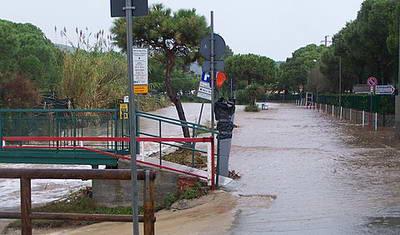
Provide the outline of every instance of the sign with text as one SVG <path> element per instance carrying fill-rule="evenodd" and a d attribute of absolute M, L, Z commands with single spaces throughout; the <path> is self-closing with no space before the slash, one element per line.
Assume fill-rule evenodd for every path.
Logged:
<path fill-rule="evenodd" d="M 379 85 L 377 86 L 376 86 L 375 90 L 375 94 L 382 95 L 393 95 L 395 92 L 395 87 L 391 85 Z"/>
<path fill-rule="evenodd" d="M 369 94 L 370 92 L 370 86 L 366 84 L 356 84 L 358 85 L 354 85 L 353 90 L 354 93 L 357 94 Z"/>
<path fill-rule="evenodd" d="M 210 81 L 211 81 L 211 77 L 209 73 L 203 73 L 202 78 L 199 84 L 199 88 L 197 94 L 198 97 L 201 98 L 212 101 L 212 91 Z"/>
<path fill-rule="evenodd" d="M 134 87 L 134 93 L 137 94 L 147 94 L 149 90 L 148 87 L 148 49 L 142 48 L 134 48 L 133 51 L 133 59 Z"/>

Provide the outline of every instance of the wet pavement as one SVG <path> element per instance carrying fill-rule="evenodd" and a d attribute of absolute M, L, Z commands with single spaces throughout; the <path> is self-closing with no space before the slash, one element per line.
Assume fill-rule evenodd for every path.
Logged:
<path fill-rule="evenodd" d="M 289 104 L 272 104 L 270 110 L 257 113 L 246 113 L 239 109 L 235 122 L 240 126 L 235 130 L 231 156 L 231 168 L 239 172 L 242 177 L 234 188 L 234 193 L 247 200 L 243 203 L 239 203 L 237 216 L 230 234 L 400 234 L 400 166 L 399 151 L 382 143 L 374 143 L 374 133 L 343 123 L 315 111 L 308 110 Z M 356 138 L 361 132 L 365 140 Z M 264 198 L 276 198 L 272 202 Z"/>

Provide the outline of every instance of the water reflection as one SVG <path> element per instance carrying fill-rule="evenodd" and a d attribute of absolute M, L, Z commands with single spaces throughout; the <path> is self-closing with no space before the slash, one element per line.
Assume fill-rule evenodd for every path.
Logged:
<path fill-rule="evenodd" d="M 236 194 L 278 195 L 269 208 L 248 206 L 239 203 L 240 212 L 231 231 L 232 234 L 263 234 L 267 233 L 298 234 L 363 234 L 400 233 L 398 225 L 398 211 L 400 187 L 398 150 L 383 146 L 366 146 L 354 137 L 359 128 L 354 128 L 353 133 L 350 132 L 351 126 L 341 124 L 336 121 L 316 112 L 299 108 L 286 104 L 273 104 L 271 110 L 253 114 L 240 112 L 236 121 L 241 128 L 235 129 L 232 152 L 232 168 L 240 172 L 242 177 L 236 188 Z M 370 218 L 384 218 L 393 218 L 382 223 L 372 223 Z M 374 141 L 374 135 L 370 133 L 370 142 Z"/>

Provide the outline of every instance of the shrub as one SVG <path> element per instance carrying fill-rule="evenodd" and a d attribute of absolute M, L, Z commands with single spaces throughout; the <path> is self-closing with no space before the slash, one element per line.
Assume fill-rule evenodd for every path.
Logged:
<path fill-rule="evenodd" d="M 245 112 L 258 112 L 260 111 L 257 105 L 253 104 L 249 104 L 251 105 L 247 105 L 245 108 Z"/>

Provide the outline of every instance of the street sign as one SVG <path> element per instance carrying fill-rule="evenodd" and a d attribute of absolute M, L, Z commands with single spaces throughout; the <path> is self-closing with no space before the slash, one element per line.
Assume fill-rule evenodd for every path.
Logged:
<path fill-rule="evenodd" d="M 214 47 L 215 51 L 214 53 L 215 59 L 220 59 L 224 56 L 225 52 L 226 44 L 223 38 L 219 35 L 214 33 L 214 40 L 215 42 Z M 210 61 L 211 59 L 211 35 L 206 37 L 201 40 L 200 49 L 200 53 L 205 59 Z"/>
<path fill-rule="evenodd" d="M 354 85 L 353 90 L 354 93 L 357 94 L 369 94 L 370 92 L 370 86 L 366 84 L 356 84 L 358 85 Z"/>
<path fill-rule="evenodd" d="M 373 87 L 378 85 L 378 81 L 377 78 L 373 77 L 369 77 L 367 83 L 370 87 Z"/>
<path fill-rule="evenodd" d="M 147 94 L 149 89 L 148 88 L 148 49 L 140 48 L 134 48 L 133 51 L 133 59 L 134 87 L 134 93 L 137 94 Z"/>
<path fill-rule="evenodd" d="M 203 73 L 202 78 L 199 84 L 199 88 L 197 94 L 198 97 L 201 98 L 212 101 L 212 91 L 210 83 L 211 79 L 211 77 L 209 73 Z"/>
<path fill-rule="evenodd" d="M 204 61 L 203 65 L 202 66 L 202 71 L 206 73 L 210 72 L 211 68 L 211 62 L 209 61 Z M 215 71 L 224 71 L 224 61 L 215 61 Z"/>
<path fill-rule="evenodd" d="M 395 87 L 391 85 L 379 85 L 377 86 L 376 86 L 375 90 L 375 94 L 382 95 L 393 95 L 395 92 Z"/>
<path fill-rule="evenodd" d="M 129 103 L 129 96 L 124 96 L 123 101 L 125 103 Z"/>
<path fill-rule="evenodd" d="M 126 4 L 126 0 L 111 0 L 111 17 L 125 17 L 126 15 L 124 8 L 125 8 Z M 148 14 L 148 0 L 132 0 L 132 6 L 136 8 L 133 11 L 133 16 L 144 16 Z"/>

